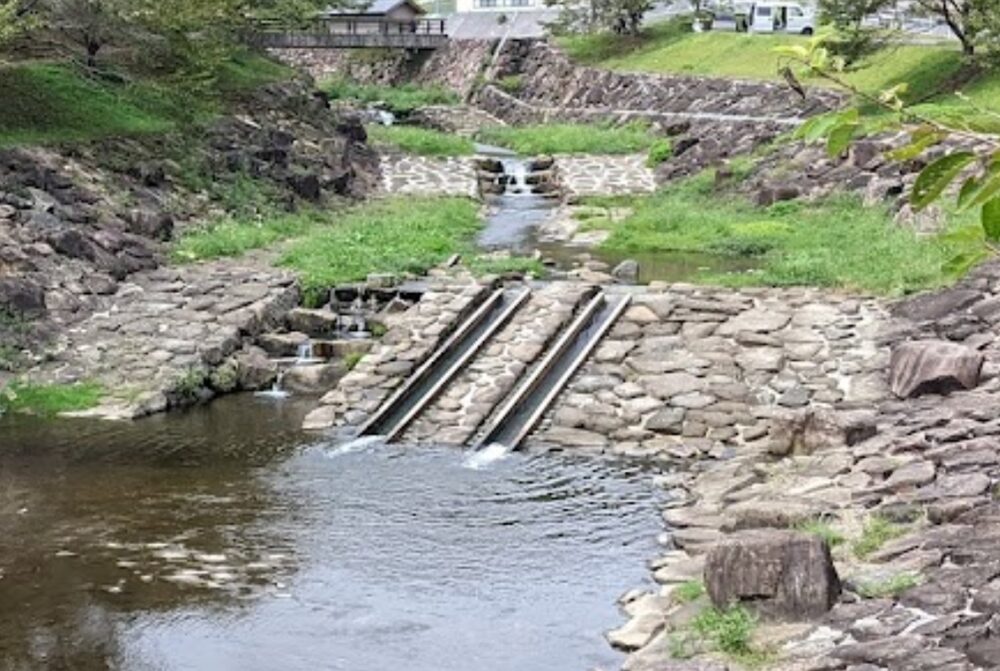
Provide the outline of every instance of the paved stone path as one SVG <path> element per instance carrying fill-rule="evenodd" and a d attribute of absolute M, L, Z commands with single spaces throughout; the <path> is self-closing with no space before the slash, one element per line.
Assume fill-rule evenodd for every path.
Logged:
<path fill-rule="evenodd" d="M 92 316 L 66 331 L 59 342 L 53 360 L 30 372 L 30 379 L 43 382 L 95 381 L 101 384 L 108 394 L 100 406 L 85 414 L 108 418 L 130 418 L 161 411 L 181 400 L 173 397 L 188 375 L 198 375 L 198 380 L 189 380 L 195 392 L 205 374 L 238 350 L 246 339 L 282 321 L 286 312 L 298 303 L 299 292 L 293 275 L 247 259 L 162 268 L 133 275 L 128 283 L 122 283 L 115 294 L 101 300 L 103 304 Z"/>
<path fill-rule="evenodd" d="M 381 157 L 381 165 L 383 189 L 389 194 L 409 194 L 423 196 L 465 196 L 478 198 L 478 189 L 475 166 L 471 158 L 463 157 L 436 158 L 395 154 L 386 154 Z"/>
<path fill-rule="evenodd" d="M 493 411 L 510 393 L 548 346 L 571 320 L 577 306 L 593 289 L 587 285 L 566 283 L 554 283 L 534 292 L 528 301 L 465 370 L 446 389 L 440 398 L 427 409 L 404 436 L 407 443 L 432 441 L 439 444 L 462 445 L 469 441 Z"/>
<path fill-rule="evenodd" d="M 608 156 L 561 155 L 556 157 L 559 182 L 566 197 L 572 199 L 586 196 L 609 195 L 619 195 L 654 192 L 657 186 L 654 171 L 647 166 L 645 153 L 640 155 Z"/>

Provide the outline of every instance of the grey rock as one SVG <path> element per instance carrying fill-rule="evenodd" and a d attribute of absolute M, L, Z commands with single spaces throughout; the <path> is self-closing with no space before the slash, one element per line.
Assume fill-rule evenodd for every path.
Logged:
<path fill-rule="evenodd" d="M 637 261 L 630 259 L 626 259 L 617 265 L 611 272 L 612 276 L 616 279 L 622 282 L 632 284 L 638 282 L 640 269 Z"/>
<path fill-rule="evenodd" d="M 282 386 L 289 391 L 308 394 L 313 394 L 325 392 L 332 388 L 346 373 L 346 367 L 340 362 L 334 363 L 292 366 L 285 374 L 282 380 Z"/>
<path fill-rule="evenodd" d="M 338 315 L 330 310 L 320 309 L 295 308 L 288 313 L 286 320 L 290 330 L 304 333 L 312 337 L 325 337 L 335 332 L 338 325 Z"/>
<path fill-rule="evenodd" d="M 0 277 L 0 308 L 16 314 L 33 315 L 45 312 L 46 308 L 46 300 L 43 288 L 29 279 L 13 277 Z"/>
<path fill-rule="evenodd" d="M 686 412 L 684 408 L 670 407 L 662 409 L 651 416 L 645 423 L 645 428 L 658 433 L 673 434 L 680 434 L 682 429 L 684 419 Z"/>
<path fill-rule="evenodd" d="M 267 358 L 266 352 L 257 347 L 249 347 L 234 356 L 237 367 L 238 385 L 242 390 L 254 391 L 269 388 L 277 378 L 278 372 L 277 364 Z"/>
<path fill-rule="evenodd" d="M 903 343 L 894 349 L 891 357 L 889 379 L 892 392 L 900 398 L 909 398 L 926 393 L 943 393 L 959 388 L 971 389 L 977 386 L 985 358 L 982 353 L 965 346 L 945 341 L 928 340 Z"/>
<path fill-rule="evenodd" d="M 705 582 L 713 604 L 721 608 L 741 603 L 764 617 L 800 620 L 820 617 L 830 610 L 840 594 L 840 583 L 826 541 L 810 534 L 784 530 L 769 529 L 738 532 L 724 539 L 709 551 L 706 559 Z"/>

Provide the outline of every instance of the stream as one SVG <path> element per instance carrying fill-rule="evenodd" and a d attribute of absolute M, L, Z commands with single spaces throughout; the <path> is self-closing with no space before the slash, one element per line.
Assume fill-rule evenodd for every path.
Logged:
<path fill-rule="evenodd" d="M 460 450 L 339 441 L 305 435 L 296 430 L 311 399 L 272 400 L 236 394 L 190 410 L 127 424 L 7 417 L 0 424 L 0 669 L 271 669 L 561 671 L 617 668 L 622 658 L 605 643 L 603 633 L 624 621 L 613 603 L 623 591 L 649 581 L 646 560 L 655 555 L 659 518 L 650 474 L 637 464 L 554 453 L 512 455 L 477 469 Z"/>

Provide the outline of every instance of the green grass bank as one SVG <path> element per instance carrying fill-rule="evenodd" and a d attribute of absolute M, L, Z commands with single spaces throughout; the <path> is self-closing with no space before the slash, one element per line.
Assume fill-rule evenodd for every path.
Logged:
<path fill-rule="evenodd" d="M 945 285 L 956 279 L 946 271 L 946 264 L 966 243 L 946 234 L 922 239 L 894 223 L 884 208 L 864 206 L 857 197 L 840 194 L 819 202 L 790 201 L 764 208 L 754 207 L 742 195 L 716 191 L 711 173 L 705 173 L 645 197 L 622 199 L 590 199 L 587 204 L 611 207 L 633 207 L 633 213 L 616 223 L 603 216 L 586 220 L 585 227 L 611 230 L 603 248 L 620 254 L 658 252 L 699 252 L 755 260 L 757 271 L 704 274 L 697 280 L 729 286 L 812 286 L 841 288 L 885 295 L 897 295 Z M 974 215 L 955 218 L 952 228 L 975 227 Z"/>
<path fill-rule="evenodd" d="M 779 81 L 779 54 L 774 51 L 776 47 L 804 43 L 809 38 L 792 35 L 759 35 L 717 31 L 694 33 L 687 26 L 675 20 L 647 26 L 638 37 L 628 38 L 606 34 L 571 35 L 558 38 L 558 44 L 576 61 L 597 67 L 623 71 L 684 74 L 757 80 Z M 959 91 L 976 106 L 988 111 L 1000 112 L 1000 67 L 984 68 L 970 73 L 957 46 L 946 44 L 919 45 L 892 43 L 847 69 L 843 76 L 847 82 L 868 93 L 877 93 L 901 83 L 909 84 L 908 102 L 917 104 L 917 111 L 942 118 L 961 115 L 966 122 L 971 120 L 976 126 L 991 129 L 1000 127 L 1000 121 L 971 107 L 955 94 Z M 805 80 L 809 85 L 830 86 L 829 82 L 814 78 Z"/>
<path fill-rule="evenodd" d="M 107 137 L 166 132 L 187 124 L 205 121 L 222 112 L 233 99 L 257 87 L 292 76 L 291 70 L 259 55 L 244 52 L 235 54 L 217 67 L 208 80 L 190 81 L 182 77 L 108 71 L 102 77 L 68 63 L 48 62 L 29 62 L 0 66 L 0 89 L 3 99 L 0 109 L 0 146 L 30 145 L 93 140 Z"/>

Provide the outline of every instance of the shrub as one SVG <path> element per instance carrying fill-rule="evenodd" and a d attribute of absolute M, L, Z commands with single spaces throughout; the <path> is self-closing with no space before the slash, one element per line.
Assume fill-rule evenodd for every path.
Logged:
<path fill-rule="evenodd" d="M 676 587 L 671 594 L 672 598 L 679 603 L 688 603 L 696 600 L 705 594 L 706 590 L 704 583 L 697 580 L 692 580 L 683 583 Z"/>
<path fill-rule="evenodd" d="M 654 168 L 669 159 L 672 155 L 672 143 L 667 139 L 661 139 L 656 141 L 651 145 L 648 153 L 647 164 L 650 168 Z"/>
<path fill-rule="evenodd" d="M 845 538 L 827 523 L 820 520 L 811 520 L 798 525 L 796 528 L 800 531 L 817 536 L 827 542 L 828 546 L 831 548 L 838 546 L 845 542 Z"/>
<path fill-rule="evenodd" d="M 511 75 L 502 78 L 496 81 L 496 85 L 502 90 L 509 94 L 514 95 L 520 91 L 523 81 L 522 77 L 519 75 Z"/>
<path fill-rule="evenodd" d="M 868 518 L 864 524 L 861 537 L 852 544 L 852 548 L 856 556 L 862 560 L 881 549 L 889 541 L 902 536 L 907 532 L 907 527 L 894 523 L 883 517 L 875 515 Z"/>
<path fill-rule="evenodd" d="M 860 584 L 858 588 L 858 593 L 865 598 L 877 598 L 896 597 L 908 590 L 920 584 L 920 579 L 919 575 L 912 573 L 899 573 L 885 580 L 874 582 L 868 582 Z"/>

